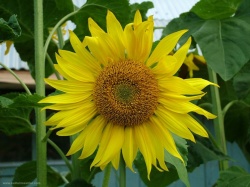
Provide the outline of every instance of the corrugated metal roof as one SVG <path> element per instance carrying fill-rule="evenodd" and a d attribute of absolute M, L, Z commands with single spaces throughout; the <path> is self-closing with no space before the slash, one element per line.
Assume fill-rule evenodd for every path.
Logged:
<path fill-rule="evenodd" d="M 148 10 L 147 16 L 152 15 L 154 16 L 154 23 L 156 27 L 162 27 L 166 26 L 167 23 L 174 18 L 178 17 L 181 13 L 189 11 L 193 5 L 199 1 L 199 0 L 152 0 L 150 1 L 154 3 L 154 8 Z M 8 55 L 4 55 L 5 47 L 5 45 L 0 45 L 0 62 L 4 63 L 6 65 L 10 68 L 18 70 L 23 69 L 28 69 L 27 63 L 22 61 L 13 46 L 12 45 Z M 156 29 L 154 35 L 154 40 L 158 40 L 161 37 L 162 29 Z M 74 4 L 79 7 L 83 5 L 86 1 L 87 0 L 73 0 Z M 137 3 L 141 3 L 145 1 L 146 0 L 130 0 L 130 4 Z M 68 27 L 72 30 L 72 25 Z M 1 66 L 0 69 L 2 68 Z"/>

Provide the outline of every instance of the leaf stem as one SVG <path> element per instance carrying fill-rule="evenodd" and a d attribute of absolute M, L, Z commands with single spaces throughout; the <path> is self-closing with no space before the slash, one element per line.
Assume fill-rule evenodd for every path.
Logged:
<path fill-rule="evenodd" d="M 2 66 L 14 76 L 22 86 L 25 90 L 27 94 L 32 95 L 29 89 L 25 83 L 20 79 L 16 73 L 2 63 L 0 63 L 1 67 Z"/>
<path fill-rule="evenodd" d="M 103 180 L 102 187 L 108 187 L 109 185 L 109 181 L 111 173 L 112 168 L 112 164 L 110 162 L 106 167 L 104 171 L 104 176 Z"/>
<path fill-rule="evenodd" d="M 35 70 L 36 74 L 35 78 L 36 82 L 36 92 L 38 95 L 45 96 L 45 85 L 43 81 L 43 80 L 45 76 L 45 58 L 43 58 L 43 53 L 44 49 L 43 47 L 44 43 L 43 36 L 43 0 L 34 0 L 34 29 L 35 51 Z M 42 141 L 43 138 L 46 134 L 46 128 L 44 124 L 44 123 L 46 119 L 46 113 L 39 108 L 36 108 L 36 131 L 37 157 L 37 178 L 38 186 L 43 187 L 47 187 L 47 143 Z"/>
<path fill-rule="evenodd" d="M 54 64 L 51 58 L 48 53 L 46 53 L 46 57 L 49 63 L 49 64 L 53 70 L 58 80 L 62 79 L 61 78 L 59 74 L 56 70 L 54 66 Z"/>
<path fill-rule="evenodd" d="M 214 119 L 215 129 L 215 137 L 218 145 L 221 151 L 226 155 L 227 153 L 226 141 L 225 137 L 224 126 L 224 120 L 223 111 L 222 113 L 220 98 L 219 91 L 218 87 L 211 86 L 211 93 L 213 106 L 212 111 L 213 109 L 213 113 L 217 115 L 217 117 L 218 118 Z M 217 78 L 217 74 L 211 69 L 208 67 L 209 78 L 212 83 L 218 84 Z M 220 170 L 224 170 L 228 168 L 228 161 L 227 161 L 221 160 L 223 161 L 219 161 L 219 166 Z"/>
<path fill-rule="evenodd" d="M 126 187 L 126 167 L 125 162 L 122 156 L 121 155 L 120 161 L 120 165 L 119 170 L 120 174 L 119 181 L 120 187 Z"/>
<path fill-rule="evenodd" d="M 54 148 L 64 161 L 71 173 L 73 170 L 72 166 L 67 158 L 60 148 L 51 140 L 49 139 L 47 139 L 47 142 Z"/>
<path fill-rule="evenodd" d="M 79 151 L 75 153 L 71 156 L 71 157 L 73 169 L 72 170 L 71 177 L 72 175 L 72 180 L 78 179 L 81 178 L 81 174 L 80 161 L 78 158 L 80 157 L 80 151 Z M 78 135 L 79 134 L 74 134 L 76 135 L 72 135 L 70 138 L 71 142 L 71 145 L 75 139 Z"/>

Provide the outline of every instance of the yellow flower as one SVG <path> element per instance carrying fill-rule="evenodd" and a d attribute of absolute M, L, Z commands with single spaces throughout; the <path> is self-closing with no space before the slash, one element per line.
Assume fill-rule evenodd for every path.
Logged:
<path fill-rule="evenodd" d="M 184 61 L 184 63 L 188 68 L 190 78 L 191 77 L 193 77 L 193 71 L 195 70 L 199 70 L 199 67 L 193 62 L 196 60 L 197 60 L 202 63 L 204 64 L 206 63 L 204 57 L 199 55 L 196 55 L 192 53 L 190 53 L 186 58 Z"/>
<path fill-rule="evenodd" d="M 9 52 L 10 48 L 13 43 L 13 41 L 8 40 L 6 41 L 5 41 L 1 43 L 0 44 L 0 45 L 5 43 L 6 45 L 6 47 L 4 55 L 7 55 Z"/>
<path fill-rule="evenodd" d="M 44 108 L 60 111 L 47 120 L 46 125 L 61 129 L 56 134 L 60 136 L 69 136 L 79 133 L 67 154 L 71 155 L 81 150 L 80 160 L 88 157 L 97 151 L 91 167 L 95 166 L 103 169 L 110 161 L 117 170 L 121 153 L 129 169 L 133 170 L 132 165 L 139 149 L 143 156 L 147 167 L 148 177 L 153 164 L 158 170 L 167 170 L 164 158 L 164 150 L 183 161 L 176 147 L 172 133 L 195 142 L 192 132 L 207 138 L 207 133 L 201 125 L 188 114 L 194 112 L 205 116 L 210 119 L 216 117 L 189 101 L 200 99 L 204 94 L 201 90 L 208 85 L 214 84 L 201 78 L 191 79 L 183 79 L 173 76 L 183 63 L 191 42 L 191 37 L 174 55 L 169 55 L 186 29 L 169 35 L 162 39 L 151 54 L 153 39 L 153 16 L 149 17 L 147 21 L 143 22 L 139 11 L 136 12 L 133 23 L 126 24 L 124 30 L 112 12 L 108 11 L 107 16 L 107 33 L 100 28 L 90 17 L 88 21 L 89 28 L 92 36 L 86 37 L 82 43 L 72 31 L 70 35 L 70 41 L 75 52 L 60 50 L 56 56 L 58 64 L 54 66 L 67 80 L 44 80 L 51 86 L 64 92 L 62 95 L 50 96 L 42 100 L 41 103 L 50 103 L 54 104 Z"/>

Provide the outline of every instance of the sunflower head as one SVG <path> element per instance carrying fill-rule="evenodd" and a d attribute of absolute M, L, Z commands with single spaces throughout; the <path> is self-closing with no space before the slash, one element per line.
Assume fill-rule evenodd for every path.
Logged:
<path fill-rule="evenodd" d="M 172 51 L 180 38 L 187 30 L 182 30 L 169 35 L 162 39 L 151 53 L 153 38 L 153 16 L 149 17 L 147 21 L 142 21 L 140 11 L 136 12 L 133 22 L 128 24 L 123 28 L 112 12 L 108 11 L 107 16 L 107 33 L 103 30 L 90 17 L 88 23 L 91 35 L 85 37 L 82 43 L 72 31 L 70 35 L 70 41 L 75 52 L 60 50 L 56 56 L 58 64 L 54 66 L 66 80 L 56 80 L 44 79 L 48 84 L 65 93 L 48 97 L 39 102 L 53 104 L 44 108 L 59 111 L 46 121 L 46 125 L 53 126 L 53 129 L 60 128 L 57 134 L 61 136 L 68 136 L 79 133 L 69 150 L 68 156 L 81 150 L 80 160 L 93 154 L 97 150 L 92 166 L 104 168 L 110 161 L 115 168 L 119 167 L 120 154 L 128 167 L 133 171 L 133 162 L 139 150 L 143 154 L 147 168 L 148 178 L 153 164 L 160 171 L 167 169 L 164 158 L 164 150 L 168 152 L 179 159 L 183 160 L 176 147 L 172 134 L 175 134 L 183 138 L 195 141 L 192 132 L 204 137 L 209 136 L 200 124 L 188 114 L 194 112 L 213 119 L 215 116 L 190 102 L 201 98 L 204 94 L 201 90 L 212 83 L 202 79 L 183 79 L 174 76 L 184 62 L 188 50 L 191 43 L 191 37 L 173 55 Z"/>

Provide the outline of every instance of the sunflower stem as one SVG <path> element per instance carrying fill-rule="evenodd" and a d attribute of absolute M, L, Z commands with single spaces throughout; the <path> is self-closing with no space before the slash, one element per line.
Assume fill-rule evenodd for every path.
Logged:
<path fill-rule="evenodd" d="M 53 70 L 58 80 L 61 80 L 61 78 L 59 74 L 56 70 L 54 66 L 54 64 L 49 54 L 47 53 L 46 52 L 46 57 L 49 63 L 49 64 Z"/>
<path fill-rule="evenodd" d="M 2 63 L 0 63 L 1 66 L 3 67 L 15 77 L 25 90 L 27 94 L 32 95 L 29 89 L 25 83 L 20 79 L 16 73 Z"/>
<path fill-rule="evenodd" d="M 217 115 L 217 118 L 214 119 L 215 129 L 215 138 L 220 149 L 225 155 L 227 154 L 227 150 L 226 143 L 224 128 L 224 120 L 223 111 L 222 113 L 220 98 L 219 91 L 218 87 L 212 86 L 211 89 L 211 93 L 213 106 L 212 111 L 213 109 L 213 113 Z M 217 75 L 212 69 L 208 68 L 209 77 L 210 81 L 216 84 L 218 84 L 217 77 Z M 220 170 L 224 170 L 228 168 L 228 161 L 222 160 L 223 161 L 219 161 L 219 168 Z"/>
<path fill-rule="evenodd" d="M 109 185 L 109 181 L 111 173 L 112 168 L 112 164 L 110 162 L 106 167 L 104 171 L 104 176 L 103 180 L 102 187 L 108 187 Z"/>
<path fill-rule="evenodd" d="M 64 43 L 63 33 L 62 32 L 61 27 L 58 27 L 57 30 L 58 40 L 59 48 L 62 49 L 63 49 Z"/>
<path fill-rule="evenodd" d="M 64 161 L 71 173 L 73 170 L 72 166 L 67 158 L 63 152 L 52 140 L 48 139 L 47 138 L 47 142 L 54 148 Z"/>
<path fill-rule="evenodd" d="M 119 173 L 120 171 L 119 183 L 120 185 L 118 186 L 122 187 L 126 187 L 126 167 L 125 162 L 122 156 L 121 157 L 120 162 Z"/>
<path fill-rule="evenodd" d="M 75 180 L 81 178 L 81 173 L 80 160 L 78 159 L 80 156 L 80 151 L 77 152 L 71 156 L 72 163 L 73 169 L 71 174 L 72 178 L 72 180 Z M 71 145 L 75 139 L 78 135 L 79 134 L 74 134 L 76 135 L 73 135 L 70 137 Z"/>
<path fill-rule="evenodd" d="M 45 85 L 43 81 L 43 80 L 45 76 L 45 60 L 43 52 L 44 48 L 43 47 L 44 42 L 43 39 L 43 0 L 34 0 L 34 26 L 35 48 L 35 70 L 36 74 L 35 78 L 36 82 L 36 93 L 42 96 L 45 96 Z M 46 165 L 47 160 L 46 155 L 47 157 L 47 151 L 46 142 L 41 141 L 46 134 L 46 128 L 44 124 L 46 117 L 45 111 L 41 111 L 41 109 L 40 108 L 36 108 L 36 130 L 37 136 L 36 134 L 37 154 L 37 178 L 38 186 L 42 187 L 46 187 L 47 185 L 47 163 Z"/>

